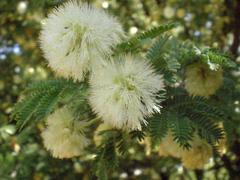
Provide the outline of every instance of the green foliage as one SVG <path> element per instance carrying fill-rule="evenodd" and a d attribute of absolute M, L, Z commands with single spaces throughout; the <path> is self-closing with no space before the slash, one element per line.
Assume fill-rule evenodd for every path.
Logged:
<path fill-rule="evenodd" d="M 95 170 L 101 179 L 119 179 L 120 174 L 125 173 L 129 179 L 239 179 L 239 173 L 239 141 L 239 103 L 239 76 L 235 75 L 240 72 L 235 68 L 234 74 L 231 70 L 235 66 L 228 54 L 220 50 L 207 48 L 213 46 L 222 49 L 229 49 L 233 54 L 234 58 L 240 56 L 237 52 L 239 44 L 236 25 L 239 19 L 238 12 L 239 1 L 216 0 L 213 4 L 209 0 L 201 1 L 185 1 L 171 0 L 166 1 L 154 0 L 126 1 L 128 0 L 107 1 L 109 5 L 107 11 L 116 15 L 123 24 L 126 31 L 135 26 L 140 32 L 152 25 L 165 23 L 169 21 L 179 21 L 181 30 L 177 32 L 173 28 L 174 38 L 164 34 L 165 30 L 159 31 L 155 28 L 155 32 L 141 33 L 118 46 L 117 53 L 128 52 L 147 52 L 147 57 L 153 64 L 157 72 L 163 74 L 168 95 L 161 105 L 163 106 L 161 114 L 157 114 L 148 119 L 148 128 L 132 131 L 128 135 L 118 132 L 102 134 L 116 138 L 109 142 L 107 137 L 100 148 L 95 149 L 91 146 L 82 157 L 69 160 L 59 160 L 52 158 L 41 145 L 42 141 L 39 135 L 39 129 L 34 127 L 34 121 L 46 118 L 57 106 L 67 105 L 75 112 L 77 117 L 89 119 L 95 118 L 95 114 L 91 112 L 85 100 L 88 92 L 76 83 L 76 91 L 65 93 L 59 92 L 66 83 L 74 83 L 70 81 L 49 80 L 34 84 L 22 93 L 22 97 L 13 112 L 13 117 L 17 122 L 19 127 L 25 127 L 20 134 L 16 134 L 10 129 L 16 126 L 13 121 L 9 128 L 9 114 L 20 93 L 30 82 L 42 80 L 51 75 L 39 50 L 38 39 L 39 32 L 43 18 L 56 5 L 60 5 L 63 0 L 36 0 L 28 1 L 0 0 L 1 15 L 0 22 L 0 97 L 1 101 L 0 106 L 0 165 L 0 179 L 83 179 L 90 179 L 88 170 L 92 168 L 92 159 L 85 160 L 90 156 L 97 153 L 98 162 Z M 228 153 L 223 157 L 214 158 L 214 166 L 208 167 L 202 171 L 187 171 L 179 172 L 180 162 L 172 158 L 160 158 L 156 153 L 146 156 L 142 146 L 136 145 L 138 140 L 142 140 L 150 134 L 152 141 L 160 143 L 168 131 L 176 131 L 175 136 L 176 140 L 183 144 L 189 141 L 185 137 L 190 129 L 197 130 L 201 137 L 214 145 L 221 133 L 217 123 L 223 122 L 229 144 Z M 183 75 L 186 66 L 194 62 L 201 62 L 208 64 L 213 69 L 220 67 L 224 68 L 224 83 L 220 90 L 208 100 L 198 97 L 188 97 L 184 90 Z M 99 7 L 103 1 L 89 0 L 82 1 L 95 4 Z M 142 174 L 136 177 L 133 172 L 135 168 L 142 169 Z M 122 168 L 111 170 L 111 165 L 119 162 Z M 19 6 L 21 2 L 26 3 L 25 11 L 19 11 Z M 120 155 L 124 154 L 125 158 L 116 160 L 116 150 Z M 20 53 L 15 53 L 13 49 L 17 45 L 20 49 Z M 17 144 L 22 148 L 18 153 L 14 148 Z M 179 39 L 189 39 L 198 44 L 187 41 L 181 41 Z M 90 131 L 85 134 L 90 137 L 94 133 Z M 134 149 L 134 153 L 129 153 L 128 148 Z M 153 43 L 150 49 L 145 48 Z M 176 83 L 180 85 L 174 89 Z M 170 19 L 171 9 L 173 14 Z M 210 23 L 210 27 L 206 25 Z"/>
<path fill-rule="evenodd" d="M 156 144 L 157 146 L 161 140 L 167 135 L 169 126 L 168 123 L 168 118 L 164 116 L 164 113 L 160 115 L 156 115 L 149 120 L 149 129 L 152 142 L 153 146 Z"/>
<path fill-rule="evenodd" d="M 156 70 L 157 70 L 163 74 L 165 78 L 165 81 L 170 82 L 175 82 L 175 76 L 176 72 L 180 69 L 181 65 L 179 62 L 179 46 L 178 41 L 177 41 L 173 38 L 172 38 L 168 35 L 163 35 L 159 37 L 159 38 L 148 51 L 146 56 L 153 64 Z"/>
<path fill-rule="evenodd" d="M 195 116 L 193 115 L 189 118 L 191 118 L 191 120 L 199 131 L 202 138 L 207 139 L 205 140 L 211 144 L 213 144 L 217 142 L 221 139 L 223 138 L 224 132 L 222 128 L 212 120 L 201 116 L 201 115 L 196 113 Z"/>
<path fill-rule="evenodd" d="M 172 131 L 173 136 L 173 140 L 177 142 L 181 147 L 188 149 L 191 147 L 190 143 L 191 139 L 192 141 L 193 131 L 191 127 L 191 124 L 188 118 L 186 117 L 184 117 L 174 116 L 172 114 L 169 120 L 171 123 L 170 127 Z"/>
<path fill-rule="evenodd" d="M 136 130 L 130 132 L 131 139 L 136 139 L 140 141 L 144 140 L 144 139 L 146 135 L 144 131 Z"/>
<path fill-rule="evenodd" d="M 212 69 L 216 69 L 220 66 L 221 67 L 230 67 L 232 68 L 236 66 L 236 64 L 231 60 L 232 58 L 227 54 L 220 52 L 219 51 L 219 50 L 211 48 L 204 48 L 200 56 L 202 61 L 208 64 L 211 70 Z"/>
<path fill-rule="evenodd" d="M 109 137 L 106 142 L 102 145 L 97 153 L 97 155 L 94 162 L 94 170 L 97 177 L 101 180 L 107 180 L 108 178 L 108 172 L 115 169 L 117 167 L 118 161 L 117 155 L 116 153 L 115 140 L 114 135 L 113 137 Z"/>
<path fill-rule="evenodd" d="M 54 80 L 50 80 L 48 81 L 35 83 L 25 90 L 26 97 L 23 97 L 16 105 L 14 109 L 12 114 L 12 118 L 17 121 L 17 128 L 21 129 L 31 120 L 41 120 L 48 116 L 55 108 L 59 102 L 64 101 L 62 100 L 70 99 L 79 91 L 80 91 L 81 86 L 70 81 L 65 80 L 61 79 L 58 79 Z"/>
<path fill-rule="evenodd" d="M 132 145 L 131 141 L 137 140 L 142 141 L 150 131 L 151 140 L 153 147 L 157 147 L 163 138 L 171 131 L 174 139 L 181 147 L 187 149 L 191 148 L 190 143 L 195 132 L 197 131 L 201 138 L 205 139 L 214 147 L 216 143 L 223 137 L 223 130 L 217 122 L 224 121 L 228 118 L 224 114 L 223 110 L 209 101 L 201 97 L 190 97 L 186 94 L 181 94 L 181 90 L 177 93 L 173 91 L 169 87 L 168 98 L 164 100 L 163 105 L 164 111 L 160 114 L 156 114 L 151 118 L 149 118 L 149 123 L 148 127 L 143 126 L 142 130 L 131 131 L 129 134 L 115 129 L 100 132 L 103 139 L 102 145 L 98 147 L 94 164 L 94 173 L 100 179 L 108 179 L 109 172 L 116 169 L 119 160 L 117 154 L 124 156 Z M 214 68 L 218 66 L 224 66 L 229 60 L 227 57 L 209 49 L 201 50 L 189 42 L 181 42 L 175 38 L 167 35 L 161 35 L 166 31 L 172 29 L 177 24 L 171 23 L 154 28 L 131 39 L 127 42 L 122 43 L 118 47 L 118 53 L 123 53 L 130 51 L 140 50 L 141 45 L 146 41 L 152 40 L 158 36 L 158 38 L 147 51 L 146 56 L 152 63 L 158 73 L 163 74 L 166 85 L 171 85 L 177 81 L 182 75 L 181 70 L 187 65 L 195 61 L 201 61 L 209 64 L 210 68 Z M 32 84 L 23 93 L 23 98 L 17 103 L 11 117 L 17 121 L 17 128 L 22 129 L 28 122 L 44 119 L 59 106 L 66 105 L 72 109 L 76 117 L 88 119 L 94 118 L 95 115 L 93 115 L 85 100 L 88 95 L 85 84 L 76 83 L 71 80 L 57 79 L 54 79 Z M 159 98 L 162 98 L 163 92 L 159 92 Z"/>
<path fill-rule="evenodd" d="M 198 46 L 188 41 L 184 42 L 182 42 L 179 41 L 174 44 L 178 44 L 178 49 L 174 49 L 177 50 L 178 50 L 178 55 L 179 61 L 183 66 L 190 64 L 194 62 L 199 62 L 199 61 L 208 65 L 210 69 L 215 70 L 219 68 L 220 67 L 228 67 L 232 68 L 236 66 L 236 65 L 232 60 L 231 56 L 216 49 L 203 46 Z"/>
<path fill-rule="evenodd" d="M 11 167 L 13 167 L 15 162 L 14 163 L 14 158 L 11 154 L 7 153 L 6 154 L 3 152 L 1 152 L 0 157 L 0 163 L 2 164 L 1 167 L 0 172 L 1 178 L 6 179 L 8 178 L 9 174 L 11 174 Z"/>
<path fill-rule="evenodd" d="M 145 32 L 141 33 L 135 37 L 132 38 L 127 41 L 122 43 L 118 45 L 118 49 L 121 51 L 125 51 L 129 52 L 132 51 L 136 51 L 145 41 L 153 39 L 165 32 L 170 30 L 177 26 L 177 23 L 169 23 L 167 24 L 161 25 L 157 27 L 155 27 Z"/>
<path fill-rule="evenodd" d="M 167 24 L 161 25 L 157 27 L 155 27 L 138 35 L 137 38 L 138 39 L 140 40 L 149 39 L 147 38 L 152 39 L 167 31 L 168 31 L 174 28 L 179 24 L 175 23 L 169 23 Z"/>
<path fill-rule="evenodd" d="M 188 125 L 186 124 L 185 123 L 186 128 L 193 123 L 194 127 L 200 131 L 201 132 L 201 136 L 209 142 L 214 143 L 216 142 L 223 137 L 223 129 L 219 126 L 218 122 L 225 119 L 223 110 L 220 109 L 216 107 L 209 102 L 205 99 L 201 97 L 189 97 L 179 96 L 170 102 L 170 103 L 175 112 L 176 112 L 185 117 L 188 117 L 189 119 L 192 123 Z"/>
<path fill-rule="evenodd" d="M 219 127 L 218 121 L 227 119 L 222 110 L 202 97 L 190 97 L 186 94 L 180 95 L 176 93 L 172 92 L 168 98 L 164 102 L 164 111 L 160 114 L 155 114 L 149 121 L 148 127 L 143 126 L 141 131 L 138 130 L 132 131 L 128 134 L 115 129 L 103 131 L 100 135 L 103 137 L 103 141 L 96 153 L 94 172 L 99 179 L 108 179 L 109 172 L 117 167 L 118 163 L 117 153 L 123 156 L 127 153 L 132 141 L 137 140 L 142 141 L 150 131 L 151 140 L 153 147 L 157 147 L 163 138 L 171 131 L 174 139 L 181 147 L 187 149 L 191 148 L 190 143 L 195 131 L 199 132 L 200 137 L 206 140 L 214 146 L 223 136 L 223 129 Z M 201 50 L 191 43 L 185 42 L 181 42 L 175 38 L 165 35 L 160 35 L 164 32 L 173 28 L 176 24 L 170 23 L 152 29 L 133 38 L 126 42 L 119 45 L 118 53 L 124 53 L 127 51 L 132 51 L 139 50 L 143 42 L 159 37 L 147 51 L 146 56 L 153 64 L 157 72 L 164 75 L 164 79 L 167 85 L 175 83 L 178 77 L 182 75 L 180 70 L 190 63 L 198 60 L 209 64 L 210 67 L 220 66 L 224 66 L 228 60 L 226 57 L 208 49 Z M 75 83 L 71 80 L 58 79 L 54 79 L 30 85 L 23 93 L 24 97 L 17 103 L 13 112 L 12 116 L 17 122 L 17 127 L 21 129 L 29 122 L 35 120 L 40 120 L 44 119 L 60 105 L 68 105 L 73 111 L 78 118 L 83 117 L 87 119 L 94 118 L 84 98 L 88 95 L 84 84 Z M 159 92 L 159 98 L 162 98 L 163 92 Z M 206 62 L 206 56 L 208 59 Z"/>
<path fill-rule="evenodd" d="M 210 69 L 215 70 L 221 67 L 225 67 L 232 68 L 236 66 L 236 65 L 232 60 L 231 56 L 216 49 L 203 46 L 198 46 L 189 41 L 181 41 L 175 38 L 166 35 L 162 35 L 153 45 L 148 51 L 147 58 L 151 60 L 157 69 L 161 72 L 165 74 L 170 72 L 175 73 L 181 68 L 179 67 L 184 67 L 194 62 L 200 62 L 204 63 L 208 65 Z"/>
<path fill-rule="evenodd" d="M 179 46 L 177 41 L 173 38 L 167 35 L 162 35 L 164 36 L 160 36 L 159 38 L 148 51 L 147 55 L 145 56 L 149 59 L 150 59 L 157 69 L 158 70 L 163 73 L 170 72 L 174 72 L 175 74 L 180 67 L 180 63 L 178 61 L 178 54 L 177 50 Z"/>
<path fill-rule="evenodd" d="M 239 91 L 236 87 L 239 80 L 231 75 L 231 71 L 227 71 L 228 78 L 219 92 L 208 100 L 200 97 L 190 97 L 184 92 L 183 73 L 186 66 L 194 62 L 202 62 L 208 64 L 211 69 L 224 68 L 233 68 L 237 65 L 232 62 L 230 56 L 218 50 L 199 45 L 200 44 L 211 45 L 217 41 L 220 47 L 230 48 L 224 36 L 226 29 L 220 28 L 221 24 L 231 29 L 224 17 L 227 13 L 225 7 L 217 9 L 215 6 L 222 7 L 223 1 L 211 4 L 207 1 L 195 2 L 186 3 L 171 1 L 162 2 L 158 1 L 140 1 L 136 3 L 121 1 L 109 1 L 109 10 L 116 13 L 124 22 L 128 16 L 130 20 L 126 22 L 126 31 L 131 26 L 136 26 L 140 31 L 149 25 L 149 19 L 161 24 L 165 16 L 164 11 L 167 6 L 175 10 L 175 19 L 180 20 L 184 29 L 179 38 L 168 36 L 166 32 L 176 27 L 177 23 L 169 23 L 158 26 L 135 36 L 118 46 L 114 54 L 144 52 L 155 68 L 157 73 L 162 74 L 168 91 L 168 97 L 161 104 L 163 108 L 162 112 L 148 119 L 149 125 L 141 130 L 132 131 L 128 133 L 117 130 L 102 132 L 104 139 L 101 147 L 91 150 L 98 155 L 94 162 L 96 175 L 101 179 L 111 178 L 111 171 L 115 171 L 119 161 L 117 155 L 128 155 L 128 159 L 123 162 L 125 169 L 132 168 L 131 161 L 139 160 L 144 173 L 149 170 L 161 175 L 156 179 L 166 179 L 176 172 L 175 161 L 168 167 L 168 158 L 157 159 L 155 155 L 151 157 L 155 163 L 149 165 L 144 153 L 138 150 L 133 142 L 141 141 L 150 134 L 152 142 L 157 146 L 170 130 L 173 134 L 174 140 L 184 148 L 189 148 L 193 132 L 197 131 L 200 136 L 214 146 L 216 142 L 223 137 L 223 129 L 219 127 L 219 122 L 223 122 L 229 140 L 237 142 L 235 138 L 240 131 L 236 127 L 239 117 L 235 110 L 239 105 L 234 104 L 239 98 Z M 30 80 L 34 82 L 34 78 L 39 76 L 35 73 L 25 76 L 30 66 L 36 73 L 42 62 L 42 55 L 36 47 L 37 37 L 43 15 L 51 7 L 61 1 L 44 0 L 40 1 L 35 0 L 27 3 L 29 10 L 25 15 L 15 11 L 18 4 L 14 1 L 0 2 L 1 9 L 3 13 L 1 21 L 1 45 L 10 47 L 15 44 L 19 44 L 21 48 L 21 55 L 11 54 L 7 56 L 7 60 L 1 59 L 1 66 L 0 91 L 1 99 L 9 104 L 1 103 L 1 119 L 9 116 L 5 112 L 5 108 L 10 107 L 19 93 Z M 96 116 L 90 109 L 86 101 L 87 92 L 84 84 L 75 83 L 70 80 L 54 79 L 35 83 L 24 91 L 20 100 L 16 105 L 12 113 L 12 118 L 17 121 L 17 128 L 21 129 L 35 121 L 44 119 L 59 106 L 68 105 L 80 119 L 92 119 Z M 11 153 L 13 148 L 3 149 L 2 144 L 12 142 L 15 137 L 10 140 L 2 141 L 5 137 L 1 134 L 0 141 L 1 145 L 0 154 L 0 174 L 3 179 L 8 179 L 13 171 L 18 173 L 16 179 L 33 179 L 33 173 L 44 167 L 46 174 L 57 175 L 59 177 L 49 177 L 45 179 L 62 179 L 61 174 L 86 174 L 73 171 L 73 167 L 69 165 L 70 161 L 65 161 L 48 165 L 51 160 L 45 153 L 38 154 L 40 147 L 26 145 L 40 140 L 38 132 L 26 133 L 35 128 L 28 126 L 17 138 L 20 144 L 24 144 L 19 155 Z M 188 41 L 180 41 L 181 38 L 194 40 L 198 39 L 198 45 Z M 193 36 L 195 30 L 201 31 L 202 36 L 197 38 Z M 211 21 L 213 25 L 210 29 L 204 28 L 205 23 Z M 180 178 L 186 178 L 190 174 L 184 171 Z M 192 15 L 191 22 L 184 20 L 188 15 Z M 129 148 L 136 150 L 134 154 L 127 153 Z M 184 15 L 180 18 L 178 10 L 184 10 Z M 63 177 L 67 179 L 81 179 L 86 178 L 70 176 L 74 178 Z M 27 47 L 33 40 L 35 44 L 31 48 Z M 175 83 L 181 85 L 174 92 Z M 40 160 L 39 167 L 35 167 L 35 162 Z M 14 68 L 19 68 L 21 73 L 16 73 Z M 214 174 L 218 173 L 218 169 L 214 168 Z M 2 79 L 5 84 L 2 92 Z M 49 166 L 54 168 L 46 172 Z M 35 149 L 31 154 L 28 149 Z M 236 169 L 234 164 L 230 171 Z M 209 6 L 214 6 L 214 12 Z M 87 136 L 92 136 L 91 130 Z M 148 49 L 146 47 L 151 44 L 153 45 Z M 219 13 L 222 8 L 224 14 Z M 38 160 L 38 156 L 45 158 Z M 136 179 L 136 177 L 129 177 L 129 179 Z M 218 166 L 222 169 L 223 163 Z M 135 12 L 140 7 L 140 12 Z M 147 20 L 142 15 L 148 16 Z M 20 84 L 17 78 L 21 78 Z M 129 169 L 128 175 L 132 173 Z M 140 6 L 134 8 L 136 4 Z M 153 9 L 157 7 L 157 12 Z M 9 147 L 14 146 L 10 143 Z M 87 168 L 88 163 L 84 164 Z"/>
<path fill-rule="evenodd" d="M 186 96 L 180 95 L 182 96 L 177 96 L 172 99 L 166 101 L 166 108 L 161 115 L 156 115 L 149 120 L 149 129 L 153 145 L 157 145 L 165 137 L 169 130 L 171 130 L 175 141 L 181 146 L 188 149 L 191 147 L 190 142 L 192 139 L 194 131 L 198 131 L 201 138 L 205 139 L 208 142 L 213 145 L 221 139 L 222 139 L 224 134 L 222 129 L 219 125 L 219 121 L 224 121 L 227 117 L 224 116 L 224 112 L 219 108 L 213 105 L 204 98 L 200 97 L 192 97 Z"/>
<path fill-rule="evenodd" d="M 164 44 L 165 46 L 170 37 L 169 35 L 163 35 L 159 37 L 159 38 L 148 51 L 147 55 L 145 56 L 149 59 L 153 61 L 162 60 L 160 59 L 162 54 L 164 50 Z"/>
<path fill-rule="evenodd" d="M 125 132 L 119 132 L 119 134 L 115 137 L 115 141 L 116 147 L 118 153 L 123 156 L 128 152 L 128 148 L 130 147 L 129 142 L 128 138 L 129 139 L 128 133 L 127 135 Z"/>

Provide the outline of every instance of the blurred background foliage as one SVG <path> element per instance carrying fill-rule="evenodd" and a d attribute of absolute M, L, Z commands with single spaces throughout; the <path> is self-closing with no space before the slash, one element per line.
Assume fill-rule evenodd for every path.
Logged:
<path fill-rule="evenodd" d="M 90 153 L 82 158 L 75 158 L 71 160 L 60 160 L 52 158 L 49 153 L 44 150 L 39 133 L 43 127 L 42 123 L 37 124 L 37 128 L 28 127 L 24 131 L 17 135 L 14 123 L 11 123 L 10 115 L 13 105 L 17 100 L 20 93 L 30 82 L 43 79 L 52 76 L 39 48 L 38 37 L 41 25 L 47 13 L 55 6 L 63 2 L 63 0 L 27 0 L 23 1 L 15 0 L 0 0 L 0 179 L 32 179 L 36 180 L 61 179 L 95 179 L 92 175 L 92 160 L 95 156 Z M 236 0 L 90 0 L 86 2 L 92 3 L 96 6 L 104 9 L 117 16 L 130 36 L 147 29 L 165 22 L 180 22 L 179 26 L 172 30 L 172 34 L 177 37 L 184 40 L 191 40 L 198 43 L 218 48 L 231 53 L 237 62 L 240 61 L 240 49 L 239 45 L 240 37 L 240 1 Z M 146 145 L 137 146 L 136 149 L 129 149 L 129 153 L 120 163 L 120 168 L 111 174 L 111 179 L 215 179 L 240 179 L 240 138 L 237 129 L 235 136 L 232 140 L 233 142 L 227 154 L 220 158 L 215 159 L 202 171 L 186 171 L 176 160 L 168 158 L 161 158 L 157 155 L 149 155 Z M 235 110 L 237 114 L 240 113 L 239 101 L 235 100 Z M 240 75 L 240 71 L 232 72 L 236 78 Z"/>

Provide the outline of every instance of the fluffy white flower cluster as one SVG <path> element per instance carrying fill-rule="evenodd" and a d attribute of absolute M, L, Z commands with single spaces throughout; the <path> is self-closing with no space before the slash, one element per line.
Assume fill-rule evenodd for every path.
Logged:
<path fill-rule="evenodd" d="M 64 4 L 53 11 L 44 22 L 40 37 L 41 48 L 48 63 L 51 68 L 57 75 L 77 81 L 82 82 L 86 74 L 90 72 L 90 91 L 89 102 L 93 110 L 104 123 L 96 131 L 94 138 L 96 145 L 103 140 L 96 133 L 102 130 L 114 127 L 127 130 L 141 130 L 143 125 L 147 124 L 146 118 L 156 112 L 160 112 L 160 102 L 159 91 L 164 90 L 163 78 L 154 71 L 150 63 L 141 57 L 130 55 L 124 55 L 112 58 L 113 50 L 121 41 L 125 36 L 121 24 L 113 17 L 101 10 L 93 8 L 87 4 L 71 1 Z M 85 136 L 83 130 L 87 125 L 83 122 L 75 120 L 73 114 L 65 107 L 54 112 L 47 120 L 47 128 L 42 134 L 45 147 L 52 152 L 54 157 L 63 158 L 68 158 L 80 155 L 89 142 Z M 191 144 L 192 148 L 190 151 L 184 150 L 177 145 L 173 140 L 171 133 L 161 142 L 159 153 L 163 156 L 172 156 L 177 158 L 181 158 L 184 166 L 188 168 L 202 168 L 212 155 L 212 149 L 210 145 L 195 135 Z M 221 68 L 217 71 L 212 71 L 205 65 L 201 63 L 195 63 L 187 67 L 186 73 L 185 86 L 189 94 L 208 97 L 213 94 L 220 87 L 223 78 Z"/>
<path fill-rule="evenodd" d="M 78 121 L 74 119 L 70 111 L 66 108 L 61 108 L 63 109 L 56 110 L 53 114 L 48 117 L 47 122 L 47 127 L 42 133 L 43 142 L 46 149 L 52 152 L 53 157 L 60 158 L 70 158 L 72 157 L 81 155 L 83 150 L 89 143 L 89 141 L 84 135 L 83 129 L 87 126 L 85 122 Z"/>
<path fill-rule="evenodd" d="M 207 98 L 208 97 L 214 94 L 219 88 L 222 85 L 223 79 L 222 69 L 219 68 L 218 70 L 211 70 L 206 64 L 200 63 L 194 63 L 190 65 L 189 65 L 186 70 L 185 87 L 189 94 L 196 96 L 202 96 Z"/>
<path fill-rule="evenodd" d="M 145 118 L 158 111 L 160 107 L 157 93 L 164 88 L 162 77 L 156 74 L 149 63 L 143 59 L 129 55 L 123 56 L 117 59 L 105 61 L 112 55 L 112 48 L 118 44 L 124 36 L 123 29 L 116 19 L 101 11 L 87 5 L 71 1 L 54 10 L 45 21 L 40 37 L 41 47 L 48 62 L 50 67 L 54 70 L 56 74 L 67 78 L 71 78 L 77 81 L 83 81 L 85 73 L 91 72 L 90 81 L 91 88 L 89 100 L 93 109 L 104 122 L 104 123 L 114 127 L 128 129 L 141 129 L 141 124 L 147 124 Z M 63 108 L 54 112 L 47 120 L 47 128 L 42 134 L 45 147 L 52 152 L 54 157 L 63 158 L 68 158 L 80 155 L 89 142 L 83 134 L 83 128 L 87 126 L 81 122 L 76 121 L 71 113 L 68 109 Z"/>
<path fill-rule="evenodd" d="M 160 145 L 159 150 L 159 155 L 162 156 L 169 156 L 181 159 L 183 166 L 189 169 L 202 169 L 206 163 L 208 163 L 213 154 L 212 146 L 202 139 L 201 139 L 196 133 L 191 142 L 191 146 L 192 146 L 190 150 L 185 150 L 176 143 L 173 139 L 171 132 L 168 133 L 168 134 L 163 140 Z"/>
<path fill-rule="evenodd" d="M 155 111 L 159 111 L 160 105 L 159 107 L 158 92 L 164 87 L 163 83 L 162 76 L 156 74 L 149 63 L 142 59 L 128 55 L 120 57 L 120 58 L 108 63 L 104 66 L 95 72 L 90 80 L 91 87 L 89 100 L 91 105 L 93 109 L 106 123 L 118 128 L 129 129 L 141 129 L 141 124 L 147 124 L 145 117 L 149 116 L 155 112 Z"/>
<path fill-rule="evenodd" d="M 123 29 L 116 19 L 110 16 L 101 10 L 96 9 L 88 5 L 71 1 L 54 10 L 45 21 L 40 38 L 42 49 L 50 67 L 58 74 L 66 78 L 71 78 L 78 81 L 82 81 L 86 73 L 90 71 L 91 73 L 90 79 L 91 93 L 89 100 L 93 109 L 104 122 L 116 128 L 133 129 L 141 129 L 141 125 L 147 123 L 145 118 L 151 115 L 160 108 L 158 97 L 158 92 L 164 88 L 162 76 L 156 74 L 149 63 L 144 59 L 129 55 L 127 55 L 111 60 L 112 50 L 121 40 L 124 35 Z"/>
<path fill-rule="evenodd" d="M 124 36 L 124 32 L 121 26 L 117 20 L 103 11 L 98 9 L 96 9 L 87 4 L 82 4 L 75 1 L 70 1 L 59 7 L 52 12 L 44 22 L 40 37 L 41 47 L 48 62 L 50 67 L 59 75 L 68 78 L 72 78 L 75 80 L 82 81 L 86 73 L 91 70 L 91 66 L 95 61 L 99 61 L 106 56 L 110 56 L 113 47 L 120 42 L 121 38 Z"/>

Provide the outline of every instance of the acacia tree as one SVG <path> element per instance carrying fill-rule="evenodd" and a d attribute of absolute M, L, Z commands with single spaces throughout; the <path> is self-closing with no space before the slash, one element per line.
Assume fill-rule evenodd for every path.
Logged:
<path fill-rule="evenodd" d="M 205 32 L 191 30 L 192 14 L 181 7 L 187 4 L 191 7 L 191 3 L 183 3 L 175 4 L 171 2 L 167 5 L 160 2 L 150 2 L 156 5 L 151 7 L 148 2 L 141 1 L 142 11 L 134 10 L 141 15 L 154 18 L 149 22 L 133 17 L 130 21 L 126 21 L 125 17 L 134 7 L 134 3 L 121 7 L 122 0 L 118 8 L 111 7 L 113 12 L 121 12 L 119 16 L 124 26 L 135 25 L 129 31 L 133 33 L 151 22 L 154 26 L 148 30 L 130 37 L 126 34 L 118 21 L 108 14 L 97 8 L 90 8 L 82 4 L 70 3 L 61 6 L 50 14 L 46 20 L 42 21 L 43 26 L 40 37 L 41 47 L 46 61 L 58 78 L 48 78 L 43 81 L 34 83 L 24 90 L 12 113 L 12 119 L 16 120 L 16 126 L 19 131 L 18 141 L 26 141 L 28 134 L 37 130 L 41 131 L 41 135 L 36 135 L 35 141 L 41 140 L 42 135 L 44 146 L 57 158 L 74 158 L 68 161 L 51 159 L 52 164 L 44 165 L 39 170 L 35 169 L 32 161 L 20 161 L 27 169 L 16 166 L 17 178 L 31 176 L 31 170 L 52 173 L 43 168 L 56 166 L 58 176 L 65 172 L 65 177 L 74 179 L 78 176 L 87 176 L 95 174 L 98 178 L 105 179 L 112 177 L 133 178 L 140 173 L 144 176 L 154 178 L 181 177 L 194 177 L 189 169 L 194 169 L 197 177 L 201 179 L 203 175 L 210 176 L 212 171 L 217 172 L 216 178 L 236 178 L 239 170 L 236 166 L 239 159 L 230 160 L 234 152 L 226 153 L 228 145 L 237 146 L 237 121 L 238 115 L 235 111 L 239 94 L 237 83 L 238 79 L 230 73 L 237 69 L 237 65 L 233 61 L 233 57 L 222 50 L 206 46 L 211 45 L 226 49 L 225 39 L 220 40 L 218 35 L 225 31 L 221 29 L 210 35 L 220 43 L 211 44 Z M 175 14 L 178 19 L 187 19 L 182 23 L 171 23 L 156 25 L 161 16 L 167 18 L 173 18 Z M 10 158 L 3 172 L 8 178 L 7 170 L 12 173 L 14 159 L 6 153 L 2 157 L 2 161 Z M 42 150 L 42 155 L 23 153 L 22 157 L 31 157 L 45 163 L 48 154 Z M 201 16 L 195 16 L 195 24 L 205 22 Z M 73 163 L 78 175 L 69 174 Z M 233 47 L 238 43 L 235 36 L 231 52 L 236 53 Z M 152 9 L 164 7 L 163 14 Z M 37 7 L 45 7 L 49 2 L 45 1 Z M 39 49 L 34 46 L 30 52 L 34 49 L 40 57 Z M 200 5 L 215 6 L 206 1 Z M 2 126 L 7 131 L 15 126 Z M 201 14 L 202 12 L 193 7 L 192 11 Z M 181 39 L 173 36 L 179 33 L 183 35 Z M 222 22 L 221 27 L 228 22 L 231 16 L 227 20 Z M 218 2 L 217 6 L 224 7 L 224 3 Z M 14 143 L 15 153 L 19 144 Z M 61 169 L 57 167 L 63 164 L 66 168 Z M 190 41 L 192 34 L 196 42 Z M 34 122 L 40 123 L 38 129 Z M 29 148 L 37 151 L 38 147 Z M 211 19 L 218 17 L 216 13 Z M 175 13 L 174 8 L 180 8 Z M 232 7 L 238 6 L 233 3 Z M 207 172 L 202 171 L 203 167 Z"/>

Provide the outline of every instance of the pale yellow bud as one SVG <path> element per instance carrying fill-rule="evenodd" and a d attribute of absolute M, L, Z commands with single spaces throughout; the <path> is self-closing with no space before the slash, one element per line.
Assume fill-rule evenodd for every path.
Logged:
<path fill-rule="evenodd" d="M 201 63 L 196 63 L 189 65 L 186 70 L 185 79 L 185 87 L 187 91 L 190 95 L 208 97 L 214 94 L 219 88 L 222 85 L 223 81 L 223 76 L 222 69 L 220 68 L 217 70 L 213 70 L 209 69 L 208 65 Z"/>

